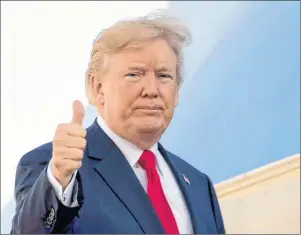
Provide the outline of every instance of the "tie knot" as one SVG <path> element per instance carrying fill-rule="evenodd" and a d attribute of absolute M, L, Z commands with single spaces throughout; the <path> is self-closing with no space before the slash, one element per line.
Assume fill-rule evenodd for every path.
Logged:
<path fill-rule="evenodd" d="M 150 169 L 155 169 L 155 157 L 154 153 L 148 150 L 145 150 L 142 154 L 138 162 L 145 170 Z"/>

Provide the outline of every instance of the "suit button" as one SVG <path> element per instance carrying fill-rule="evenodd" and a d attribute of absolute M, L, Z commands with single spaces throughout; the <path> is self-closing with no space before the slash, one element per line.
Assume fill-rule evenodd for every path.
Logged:
<path fill-rule="evenodd" d="M 51 207 L 49 217 L 51 217 L 53 219 L 55 215 L 55 211 L 53 207 L 52 209 Z"/>
<path fill-rule="evenodd" d="M 51 220 L 55 219 L 54 218 L 54 214 L 49 214 L 49 217 L 47 217 Z"/>
<path fill-rule="evenodd" d="M 54 215 L 55 213 L 55 211 L 53 207 L 51 207 L 50 211 L 51 212 L 49 213 Z"/>
<path fill-rule="evenodd" d="M 47 223 L 51 225 L 53 221 L 53 218 L 52 220 L 49 216 L 46 221 Z"/>
<path fill-rule="evenodd" d="M 49 214 L 49 219 L 50 217 L 53 221 L 55 214 L 53 209 L 52 209 Z"/>
<path fill-rule="evenodd" d="M 44 223 L 44 225 L 46 228 L 50 228 L 50 224 L 49 223 L 48 224 L 46 220 Z"/>
<path fill-rule="evenodd" d="M 55 215 L 55 211 L 53 207 L 51 207 L 48 216 L 44 222 L 44 226 L 47 228 L 50 228 L 53 222 Z"/>

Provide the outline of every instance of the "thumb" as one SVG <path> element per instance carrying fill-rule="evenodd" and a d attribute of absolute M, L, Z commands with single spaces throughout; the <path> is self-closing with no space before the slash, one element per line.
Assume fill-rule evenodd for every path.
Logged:
<path fill-rule="evenodd" d="M 82 124 L 84 117 L 84 108 L 82 103 L 78 100 L 77 100 L 73 102 L 73 112 L 72 123 L 79 124 L 77 125 L 82 125 Z"/>

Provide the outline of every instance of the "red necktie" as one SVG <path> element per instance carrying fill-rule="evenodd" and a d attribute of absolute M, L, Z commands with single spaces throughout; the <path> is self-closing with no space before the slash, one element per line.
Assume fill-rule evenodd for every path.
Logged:
<path fill-rule="evenodd" d="M 159 218 L 164 229 L 167 234 L 179 234 L 178 228 L 173 214 L 171 209 L 165 196 L 162 188 L 159 176 L 156 169 L 155 159 L 155 155 L 149 150 L 145 150 L 140 158 L 138 162 L 146 171 L 148 183 L 147 184 L 147 193 L 150 200 Z"/>

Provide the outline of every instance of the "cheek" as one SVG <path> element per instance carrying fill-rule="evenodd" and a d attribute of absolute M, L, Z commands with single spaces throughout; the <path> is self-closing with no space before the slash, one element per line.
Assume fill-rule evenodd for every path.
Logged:
<path fill-rule="evenodd" d="M 166 91 L 162 93 L 162 98 L 166 106 L 166 107 L 170 112 L 172 109 L 172 112 L 174 108 L 177 104 L 178 100 L 178 95 L 176 90 L 174 89 L 167 89 Z"/>
<path fill-rule="evenodd" d="M 107 110 L 112 114 L 110 115 L 116 118 L 127 119 L 131 114 L 131 107 L 135 100 L 135 97 L 131 91 L 127 92 L 124 91 L 124 89 L 122 90 L 117 90 L 109 96 L 108 96 L 106 100 L 107 102 Z"/>

